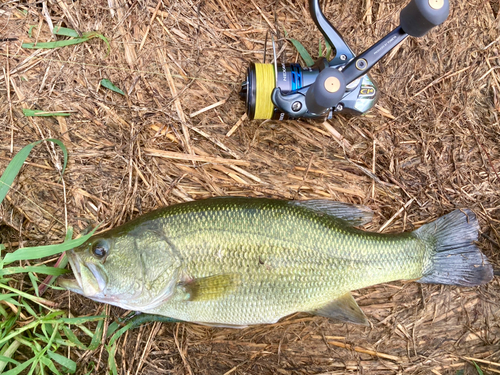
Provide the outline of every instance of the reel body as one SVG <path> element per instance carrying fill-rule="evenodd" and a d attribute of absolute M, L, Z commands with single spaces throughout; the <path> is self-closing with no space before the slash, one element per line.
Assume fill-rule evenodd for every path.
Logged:
<path fill-rule="evenodd" d="M 374 106 L 378 98 L 378 91 L 377 87 L 367 72 L 386 54 L 410 35 L 417 37 L 424 35 L 431 29 L 445 21 L 449 13 L 449 0 L 413 0 L 400 12 L 400 25 L 359 56 L 355 56 L 336 29 L 332 26 L 322 13 L 317 0 L 310 0 L 309 5 L 312 18 L 328 42 L 335 48 L 336 54 L 331 61 L 321 58 L 311 67 L 303 67 L 298 64 L 278 64 L 275 57 L 274 64 L 265 64 L 251 63 L 247 71 L 246 81 L 242 83 L 241 97 L 246 103 L 246 109 L 249 119 L 270 119 L 281 120 L 301 118 L 317 118 L 322 119 L 331 118 L 334 112 L 348 113 L 354 115 L 362 115 Z"/>
<path fill-rule="evenodd" d="M 360 115 L 371 109 L 378 99 L 378 90 L 374 83 L 369 75 L 365 75 L 346 86 L 346 90 L 341 102 L 327 111 L 320 113 L 309 112 L 306 105 L 301 102 L 302 96 L 305 100 L 307 90 L 316 80 L 320 72 L 320 67 L 302 67 L 298 64 L 284 64 L 278 65 L 277 76 L 274 64 L 265 64 L 251 63 L 247 71 L 247 80 L 243 84 L 242 92 L 245 96 L 247 114 L 250 119 L 269 119 L 282 120 L 298 118 L 331 118 L 334 112 L 342 112 L 354 115 Z"/>

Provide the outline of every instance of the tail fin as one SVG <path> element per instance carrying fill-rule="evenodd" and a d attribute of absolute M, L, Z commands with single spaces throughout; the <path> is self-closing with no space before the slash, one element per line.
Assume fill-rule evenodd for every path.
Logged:
<path fill-rule="evenodd" d="M 426 283 L 433 283 L 466 286 L 475 286 L 487 283 L 493 278 L 493 268 L 477 246 L 472 243 L 477 240 L 479 227 L 477 219 L 474 213 L 467 209 L 462 210 L 456 210 L 442 217 L 431 223 L 424 225 L 413 233 L 427 244 L 435 249 L 430 261 L 424 269 L 424 276 L 417 282 Z"/>

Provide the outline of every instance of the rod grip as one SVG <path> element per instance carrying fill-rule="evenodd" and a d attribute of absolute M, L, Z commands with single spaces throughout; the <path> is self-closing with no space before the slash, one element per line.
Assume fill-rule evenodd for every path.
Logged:
<path fill-rule="evenodd" d="M 313 84 L 309 88 L 305 96 L 305 100 L 307 108 L 310 113 L 319 114 L 323 113 L 327 109 L 336 106 L 341 101 L 346 89 L 345 79 L 343 73 L 336 69 L 331 67 L 328 67 L 321 71 Z"/>
<path fill-rule="evenodd" d="M 419 37 L 423 36 L 434 27 L 443 23 L 447 18 L 449 14 L 449 0 L 411 0 L 409 4 L 400 12 L 400 24 L 403 30 L 409 35 L 415 37 Z"/>

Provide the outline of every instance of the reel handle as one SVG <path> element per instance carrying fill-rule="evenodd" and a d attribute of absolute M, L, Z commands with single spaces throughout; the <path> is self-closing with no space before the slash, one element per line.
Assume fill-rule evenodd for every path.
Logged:
<path fill-rule="evenodd" d="M 331 108 L 336 106 L 341 100 L 346 90 L 346 82 L 343 73 L 336 69 L 331 67 L 327 67 L 320 72 L 312 85 L 310 86 L 305 95 L 305 101 L 308 111 L 314 114 L 320 114 Z"/>
<path fill-rule="evenodd" d="M 411 0 L 409 4 L 400 12 L 400 24 L 403 30 L 409 35 L 415 37 L 419 37 L 423 36 L 434 27 L 443 23 L 447 18 L 449 14 L 449 0 Z"/>
<path fill-rule="evenodd" d="M 371 47 L 350 61 L 342 71 L 345 76 L 345 80 L 347 84 L 367 73 L 375 64 L 391 50 L 409 36 L 420 37 L 424 35 L 433 28 L 443 23 L 447 18 L 449 14 L 449 0 L 411 0 L 409 4 L 400 12 L 400 25 Z"/>

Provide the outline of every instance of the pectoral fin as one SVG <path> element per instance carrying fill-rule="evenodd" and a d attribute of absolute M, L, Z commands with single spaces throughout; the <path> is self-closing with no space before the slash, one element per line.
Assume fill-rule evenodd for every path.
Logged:
<path fill-rule="evenodd" d="M 189 281 L 184 283 L 180 286 L 185 294 L 185 300 L 190 301 L 204 301 L 213 300 L 221 298 L 235 290 L 240 282 L 240 275 L 236 273 L 229 274 L 224 274 L 195 279 Z"/>
<path fill-rule="evenodd" d="M 359 307 L 349 291 L 344 295 L 322 307 L 310 312 L 313 313 L 312 314 L 331 318 L 351 323 L 369 326 L 368 320 L 365 315 Z"/>

